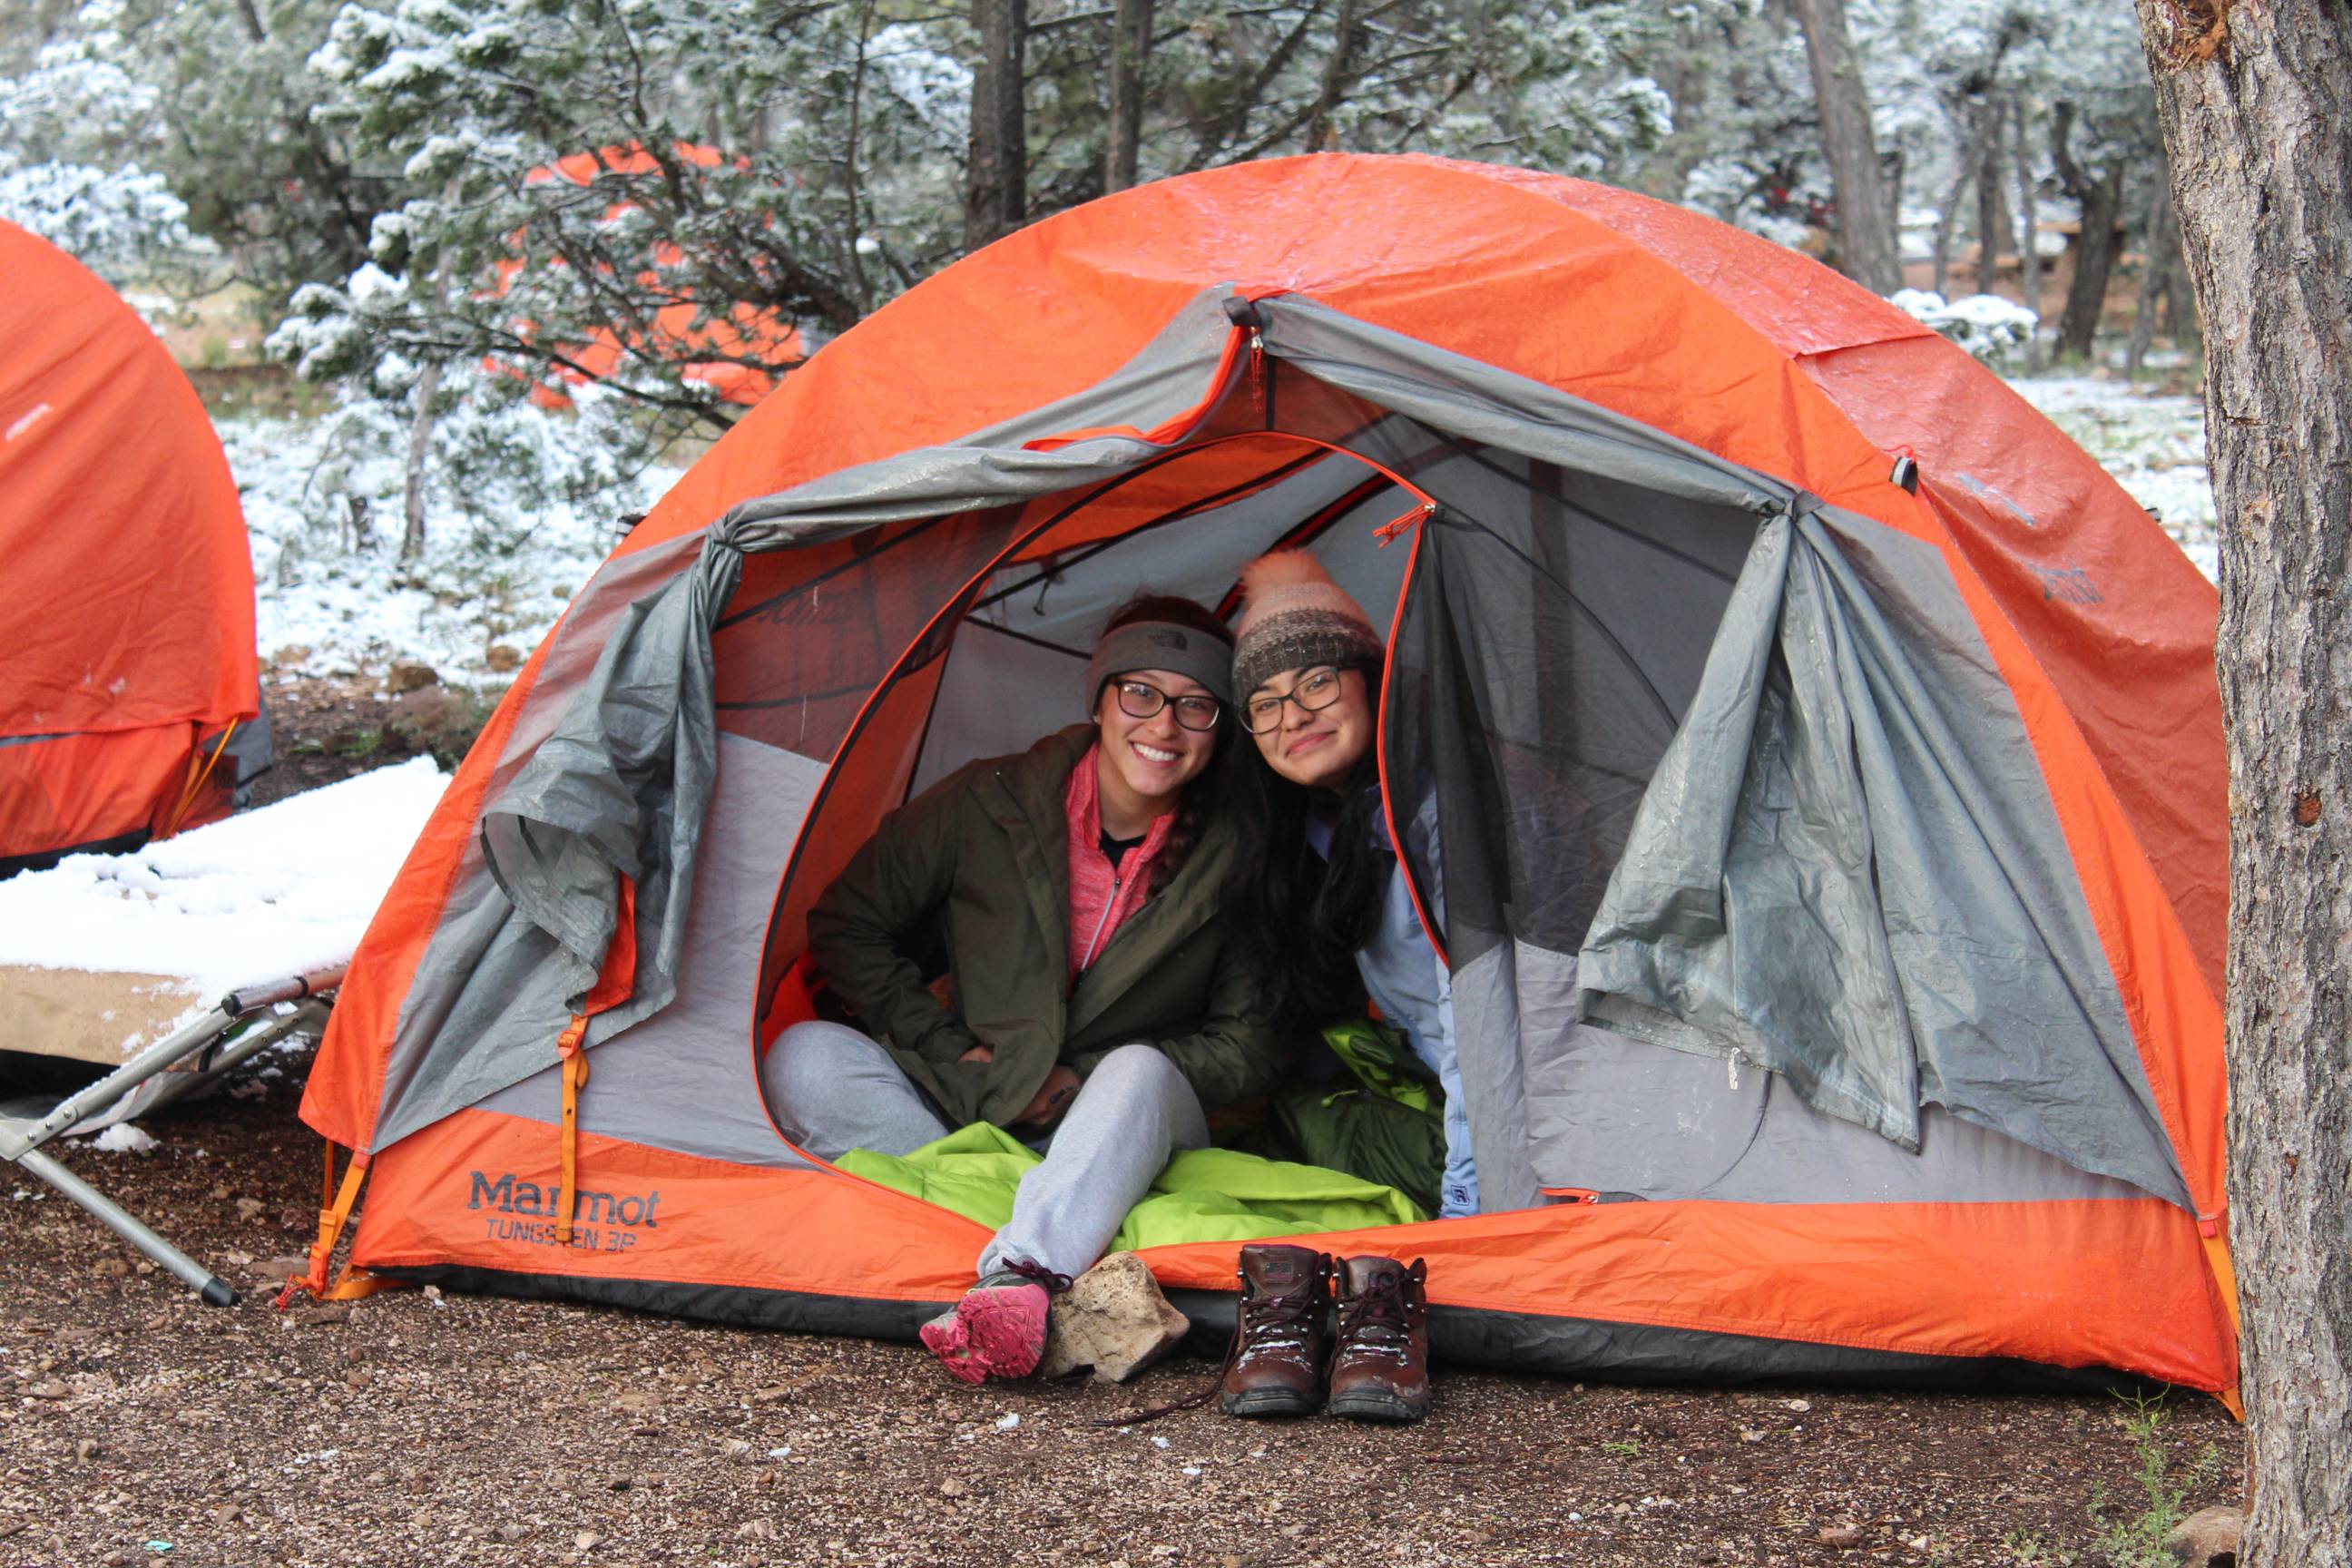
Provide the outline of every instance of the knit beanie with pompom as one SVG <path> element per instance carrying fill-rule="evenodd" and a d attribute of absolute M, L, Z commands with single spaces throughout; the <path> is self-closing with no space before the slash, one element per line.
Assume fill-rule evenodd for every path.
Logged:
<path fill-rule="evenodd" d="M 1339 668 L 1381 664 L 1385 647 L 1361 605 L 1334 581 L 1318 560 L 1304 552 L 1287 551 L 1263 555 L 1244 568 L 1241 579 L 1244 605 L 1236 629 L 1233 684 L 1235 700 L 1244 702 L 1257 687 L 1282 671 L 1326 665 Z"/>

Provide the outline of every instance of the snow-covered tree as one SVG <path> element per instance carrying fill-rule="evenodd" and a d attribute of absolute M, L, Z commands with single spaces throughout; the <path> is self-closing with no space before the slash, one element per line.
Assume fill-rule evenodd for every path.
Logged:
<path fill-rule="evenodd" d="M 384 194 L 381 183 L 359 174 L 350 151 L 310 116 L 321 87 L 306 60 L 324 37 L 331 0 L 85 0 L 60 15 L 29 70 L 0 82 L 0 163 L 78 171 L 102 210 L 118 213 L 126 226 L 150 225 L 143 240 L 149 253 L 171 253 L 192 232 L 269 303 L 281 303 L 304 281 L 343 277 L 363 258 L 369 220 Z"/>
<path fill-rule="evenodd" d="M 737 413 L 712 366 L 765 374 L 796 355 L 793 327 L 837 331 L 953 250 L 955 200 L 947 154 L 959 131 L 966 79 L 918 24 L 877 25 L 874 8 L 793 0 L 636 0 L 589 7 L 548 6 L 532 0 L 364 0 L 344 6 L 312 65 L 336 89 L 315 117 L 396 169 L 410 195 L 373 224 L 369 263 L 342 289 L 311 289 L 298 300 L 299 324 L 280 338 L 311 374 L 390 374 L 490 358 L 525 383 L 591 377 L 676 418 L 723 427 Z"/>

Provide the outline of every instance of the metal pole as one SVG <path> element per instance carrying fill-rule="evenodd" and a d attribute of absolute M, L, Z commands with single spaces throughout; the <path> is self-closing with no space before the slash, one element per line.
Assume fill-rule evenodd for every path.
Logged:
<path fill-rule="evenodd" d="M 236 1021 L 216 1006 L 102 1079 L 62 1101 L 47 1115 L 33 1122 L 0 1119 L 0 1158 L 22 1162 L 26 1152 L 45 1143 L 154 1075 L 206 1047 Z"/>
<path fill-rule="evenodd" d="M 235 1304 L 238 1298 L 231 1286 L 179 1250 L 46 1152 L 34 1148 L 16 1156 L 15 1163 L 36 1174 L 98 1218 L 147 1257 L 195 1290 L 206 1305 L 224 1307 Z"/>

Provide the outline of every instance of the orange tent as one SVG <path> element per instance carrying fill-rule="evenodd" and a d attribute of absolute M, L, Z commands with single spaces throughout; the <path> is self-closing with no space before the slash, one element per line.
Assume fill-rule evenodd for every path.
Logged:
<path fill-rule="evenodd" d="M 252 733 L 258 709 L 253 574 L 237 491 L 205 408 L 154 333 L 109 287 L 62 251 L 17 226 L 0 222 L 0 550 L 13 590 L 0 601 L 0 875 L 78 849 L 121 849 L 227 815 L 236 783 L 267 763 L 267 738 Z"/>
<path fill-rule="evenodd" d="M 788 370 L 805 356 L 799 329 L 774 310 L 740 303 L 704 320 L 702 307 L 683 297 L 657 308 L 647 330 L 600 329 L 583 342 L 560 345 L 566 364 L 551 366 L 547 378 L 532 390 L 532 400 L 542 407 L 562 408 L 571 402 L 563 387 L 609 376 L 627 353 L 650 347 L 667 357 L 681 349 L 710 354 L 709 360 L 688 363 L 683 374 L 687 382 L 709 387 L 725 403 L 747 406 L 761 401 L 777 384 L 770 371 Z M 602 174 L 648 174 L 660 167 L 652 154 L 634 143 L 567 156 L 526 175 L 526 185 L 562 183 L 590 190 Z M 706 169 L 719 165 L 722 156 L 714 149 L 680 142 L 675 151 L 685 163 Z M 652 252 L 656 268 L 677 265 L 684 254 L 673 242 L 662 241 Z M 499 291 L 503 295 L 521 264 L 513 260 L 500 265 Z M 606 208 L 607 221 L 631 207 L 623 201 Z M 638 280 L 650 285 L 658 282 L 658 271 L 647 270 Z"/>
<path fill-rule="evenodd" d="M 2235 1384 L 2234 1299 L 2222 1233 L 2223 779 L 2210 587 L 2095 462 L 1950 343 L 1813 262 L 1680 209 L 1580 181 L 1455 163 L 1326 155 L 1226 168 L 1135 189 L 1035 225 L 944 271 L 832 343 L 698 463 L 585 587 L 483 732 L 361 946 L 303 1103 L 310 1125 L 356 1153 L 322 1241 L 372 1178 L 352 1260 L 395 1277 L 795 1327 L 903 1334 L 969 1283 L 980 1228 L 793 1149 L 759 1102 L 757 1058 L 797 1016 L 805 910 L 886 811 L 948 770 L 1076 716 L 1077 674 L 1101 615 L 1139 584 L 1219 602 L 1247 559 L 1277 543 L 1311 550 L 1392 629 L 1379 747 L 1389 807 L 1434 810 L 1444 857 L 1410 868 L 1446 952 L 1485 1214 L 1320 1243 L 1428 1258 L 1436 1346 L 1455 1359 L 1630 1376 L 1801 1375 L 1979 1381 L 2036 1369 L 2119 1369 L 2221 1392 Z M 1213 1318 L 1234 1275 L 1231 1241 L 1150 1248 L 1146 1261 Z"/>

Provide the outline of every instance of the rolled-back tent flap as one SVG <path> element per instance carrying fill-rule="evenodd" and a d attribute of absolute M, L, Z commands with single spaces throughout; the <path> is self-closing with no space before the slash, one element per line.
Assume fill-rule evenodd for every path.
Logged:
<path fill-rule="evenodd" d="M 1864 519 L 1803 505 L 1761 530 L 1688 715 L 1659 766 L 1571 969 L 1584 1019 L 1666 1047 L 1739 1058 L 1781 1075 L 1812 1106 L 1916 1150 L 1921 1105 L 1933 1103 L 2074 1165 L 2187 1206 L 2189 1196 L 2013 697 L 1992 667 L 1934 548 Z"/>

